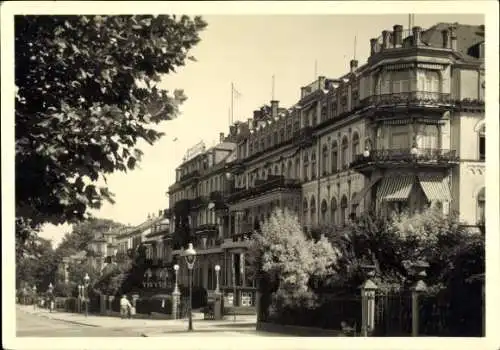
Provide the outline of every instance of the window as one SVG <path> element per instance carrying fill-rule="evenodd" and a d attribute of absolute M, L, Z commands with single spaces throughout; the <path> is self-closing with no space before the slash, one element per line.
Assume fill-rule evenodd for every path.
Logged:
<path fill-rule="evenodd" d="M 277 145 L 279 143 L 278 136 L 278 132 L 276 131 L 274 131 L 273 136 L 273 145 Z"/>
<path fill-rule="evenodd" d="M 279 143 L 280 141 L 280 143 L 285 141 L 285 131 L 282 127 L 280 130 Z"/>
<path fill-rule="evenodd" d="M 332 145 L 331 156 L 331 169 L 332 173 L 333 173 L 337 172 L 338 168 L 338 146 L 336 141 L 333 141 Z"/>
<path fill-rule="evenodd" d="M 480 223 L 484 224 L 485 222 L 485 188 L 483 187 L 479 192 L 477 196 L 477 222 Z"/>
<path fill-rule="evenodd" d="M 331 202 L 330 210 L 331 214 L 331 221 L 334 226 L 337 222 L 337 201 L 335 197 L 332 197 Z"/>
<path fill-rule="evenodd" d="M 405 93 L 410 91 L 410 72 L 408 71 L 395 71 L 391 73 L 392 83 L 392 93 Z"/>
<path fill-rule="evenodd" d="M 289 179 L 290 179 L 294 178 L 293 173 L 293 167 L 292 160 L 288 160 L 287 167 L 287 173 L 286 177 Z"/>
<path fill-rule="evenodd" d="M 417 72 L 417 90 L 423 92 L 440 92 L 440 84 L 439 73 L 435 71 L 423 71 L 421 70 Z"/>
<path fill-rule="evenodd" d="M 322 152 L 323 158 L 321 166 L 321 172 L 323 176 L 328 175 L 328 147 L 327 145 L 323 145 L 323 149 Z"/>
<path fill-rule="evenodd" d="M 299 179 L 300 177 L 300 159 L 297 157 L 295 161 L 295 173 L 294 178 Z"/>
<path fill-rule="evenodd" d="M 422 125 L 416 137 L 416 141 L 419 149 L 434 149 L 438 148 L 439 144 L 438 135 L 438 125 Z"/>
<path fill-rule="evenodd" d="M 313 195 L 311 198 L 310 208 L 311 216 L 311 224 L 314 225 L 316 216 L 316 203 L 315 198 Z"/>
<path fill-rule="evenodd" d="M 280 175 L 279 170 L 279 169 L 278 165 L 275 165 L 274 170 L 274 175 Z"/>
<path fill-rule="evenodd" d="M 359 137 L 358 133 L 354 133 L 352 140 L 352 155 L 351 159 L 355 161 L 356 157 L 359 153 Z"/>
<path fill-rule="evenodd" d="M 308 177 L 309 161 L 307 152 L 306 152 L 303 157 L 303 177 L 304 181 L 308 181 Z"/>
<path fill-rule="evenodd" d="M 357 213 L 358 204 L 352 204 L 351 207 L 351 215 L 353 215 L 354 217 L 358 214 Z M 351 198 L 352 201 L 356 196 L 358 194 L 355 192 L 353 192 Z"/>
<path fill-rule="evenodd" d="M 304 198 L 303 205 L 303 222 L 304 224 L 307 223 L 308 211 L 308 202 L 307 198 Z"/>
<path fill-rule="evenodd" d="M 328 209 L 328 205 L 326 200 L 324 198 L 321 203 L 321 219 L 323 224 L 327 223 L 326 222 L 326 214 Z"/>
<path fill-rule="evenodd" d="M 286 129 L 287 139 L 291 139 L 292 137 L 292 132 L 293 132 L 291 123 L 288 123 L 286 127 Z"/>
<path fill-rule="evenodd" d="M 478 144 L 479 152 L 479 160 L 484 161 L 485 161 L 486 152 L 485 135 L 485 125 L 483 125 L 479 132 L 479 146 Z"/>
<path fill-rule="evenodd" d="M 409 139 L 408 126 L 406 125 L 402 125 L 398 126 L 392 126 L 391 131 L 391 148 L 394 149 L 405 149 L 409 148 Z"/>
<path fill-rule="evenodd" d="M 340 224 L 343 225 L 345 224 L 346 220 L 347 209 L 348 205 L 348 201 L 346 196 L 344 195 L 341 200 L 341 209 Z"/>
<path fill-rule="evenodd" d="M 316 153 L 313 149 L 311 156 L 311 179 L 316 179 Z"/>
<path fill-rule="evenodd" d="M 342 166 L 344 169 L 347 168 L 348 162 L 348 140 L 346 136 L 343 137 L 342 142 L 341 162 Z"/>

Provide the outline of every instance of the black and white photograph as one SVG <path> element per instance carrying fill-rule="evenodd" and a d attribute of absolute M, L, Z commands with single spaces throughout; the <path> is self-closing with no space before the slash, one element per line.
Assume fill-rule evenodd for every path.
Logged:
<path fill-rule="evenodd" d="M 223 348 L 443 348 L 445 343 L 479 349 L 500 348 L 497 332 L 500 266 L 498 163 L 498 4 L 492 1 L 394 2 L 268 2 L 115 2 L 19 2 L 2 3 L 2 82 L 2 169 L 3 321 L 10 329 L 4 348 L 151 348 L 181 348 L 185 346 Z"/>

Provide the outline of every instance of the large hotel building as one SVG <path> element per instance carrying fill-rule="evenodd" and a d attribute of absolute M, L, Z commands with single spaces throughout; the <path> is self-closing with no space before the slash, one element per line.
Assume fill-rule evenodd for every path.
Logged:
<path fill-rule="evenodd" d="M 176 170 L 176 182 L 169 187 L 169 215 L 172 257 L 179 256 L 184 248 L 175 235 L 188 234 L 198 253 L 193 284 L 215 290 L 215 264 L 221 265 L 221 286 L 227 302 L 239 305 L 253 305 L 255 285 L 245 272 L 248 264 L 245 254 L 249 235 L 277 207 L 286 207 L 296 212 L 306 230 L 325 224 L 341 227 L 351 218 L 367 210 L 380 215 L 389 215 L 394 210 L 418 211 L 426 206 L 436 206 L 446 214 L 456 210 L 466 225 L 481 226 L 485 216 L 485 175 L 484 38 L 484 26 L 440 23 L 426 30 L 416 26 L 406 31 L 398 24 L 370 42 L 370 56 L 364 65 L 352 59 L 348 73 L 338 78 L 321 77 L 300 89 L 300 98 L 293 107 L 281 108 L 277 100 L 255 111 L 247 121 L 231 124 L 228 136 L 221 133 L 219 145 L 207 149 L 201 144 L 190 150 L 182 164 Z M 185 264 L 181 264 L 181 280 L 186 277 Z"/>

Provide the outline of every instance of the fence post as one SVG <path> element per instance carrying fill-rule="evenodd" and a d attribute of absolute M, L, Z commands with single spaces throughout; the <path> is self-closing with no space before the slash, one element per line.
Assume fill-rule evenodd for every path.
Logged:
<path fill-rule="evenodd" d="M 367 337 L 371 331 L 373 331 L 375 324 L 375 294 L 378 287 L 370 278 L 361 286 L 362 306 L 362 336 Z"/>
<path fill-rule="evenodd" d="M 415 284 L 417 285 L 413 286 L 411 290 L 412 294 L 412 335 L 413 337 L 417 337 L 419 333 L 419 297 L 421 293 L 426 291 L 427 287 L 424 281 L 420 280 Z"/>

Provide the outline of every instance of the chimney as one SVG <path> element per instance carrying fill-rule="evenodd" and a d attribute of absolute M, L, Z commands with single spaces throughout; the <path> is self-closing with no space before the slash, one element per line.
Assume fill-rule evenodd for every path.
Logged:
<path fill-rule="evenodd" d="M 253 128 L 253 120 L 252 118 L 248 118 L 247 123 L 248 121 L 248 126 L 249 130 L 252 130 Z"/>
<path fill-rule="evenodd" d="M 421 45 L 421 36 L 422 28 L 418 26 L 416 26 L 412 28 L 413 36 L 413 44 L 414 46 L 418 46 Z"/>
<path fill-rule="evenodd" d="M 372 38 L 371 40 L 370 38 L 370 55 L 375 55 L 373 54 L 377 53 L 377 44 L 378 40 L 376 38 Z"/>
<path fill-rule="evenodd" d="M 390 32 L 386 30 L 385 30 L 383 31 L 382 31 L 383 49 L 385 49 L 389 48 Z"/>
<path fill-rule="evenodd" d="M 444 29 L 446 30 L 442 30 L 442 40 L 443 48 L 448 49 L 450 48 L 450 33 L 448 29 Z"/>
<path fill-rule="evenodd" d="M 393 43 L 394 47 L 400 47 L 402 46 L 403 34 L 403 26 L 401 25 L 394 25 L 393 28 Z"/>
<path fill-rule="evenodd" d="M 457 49 L 457 38 L 456 29 L 453 25 L 453 27 L 450 27 L 450 31 L 451 45 L 451 49 L 454 51 L 458 50 Z"/>
<path fill-rule="evenodd" d="M 225 133 L 221 132 L 219 134 L 219 142 L 222 142 L 220 143 L 224 142 L 224 134 Z"/>
<path fill-rule="evenodd" d="M 271 102 L 271 114 L 273 118 L 276 118 L 278 115 L 279 101 L 273 100 Z"/>
<path fill-rule="evenodd" d="M 235 136 L 236 134 L 237 129 L 235 125 L 231 125 L 229 129 L 230 129 L 230 136 Z"/>
<path fill-rule="evenodd" d="M 259 110 L 255 110 L 253 113 L 253 117 L 254 115 L 253 119 L 256 121 L 260 120 L 261 118 L 261 111 Z"/>
<path fill-rule="evenodd" d="M 353 60 L 350 61 L 350 72 L 352 73 L 357 69 L 358 65 L 358 61 L 353 59 Z"/>

